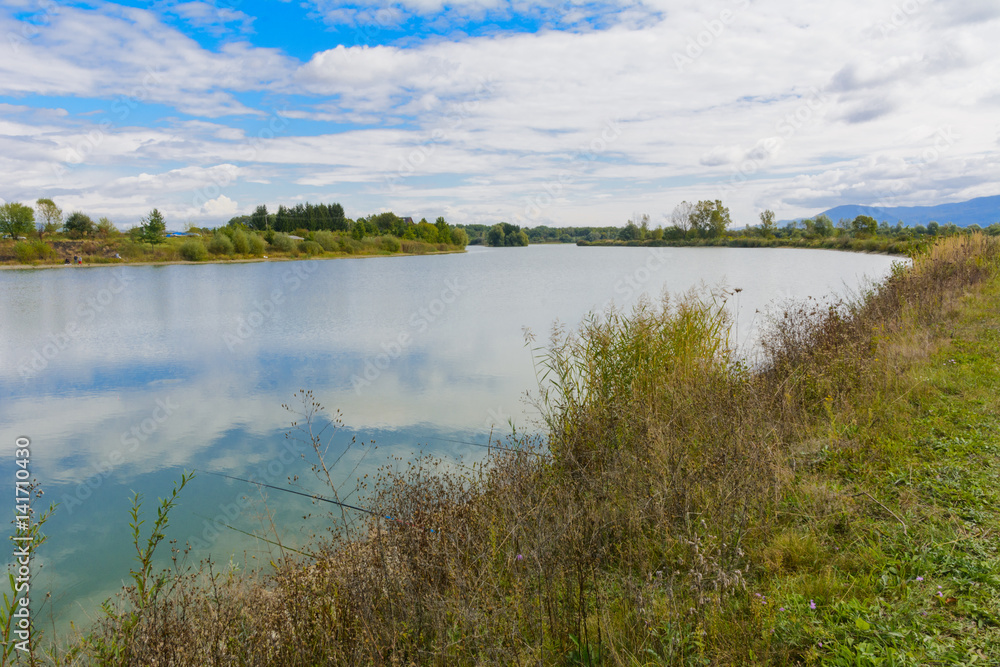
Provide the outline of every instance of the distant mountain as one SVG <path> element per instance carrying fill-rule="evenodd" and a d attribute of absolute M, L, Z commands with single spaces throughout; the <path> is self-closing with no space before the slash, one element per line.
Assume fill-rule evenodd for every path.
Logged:
<path fill-rule="evenodd" d="M 933 220 L 943 225 L 950 222 L 962 227 L 975 224 L 985 227 L 991 224 L 1000 222 L 1000 195 L 996 196 L 982 197 L 963 202 L 931 206 L 893 207 L 879 207 L 852 205 L 837 206 L 822 213 L 827 216 L 836 224 L 841 218 L 853 219 L 860 215 L 869 215 L 880 222 L 885 221 L 893 225 L 901 219 L 906 226 L 924 225 Z"/>

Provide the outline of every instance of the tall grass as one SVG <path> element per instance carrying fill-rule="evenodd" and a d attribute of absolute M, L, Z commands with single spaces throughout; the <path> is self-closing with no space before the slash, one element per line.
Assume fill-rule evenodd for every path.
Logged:
<path fill-rule="evenodd" d="M 752 368 L 734 356 L 721 295 L 695 293 L 589 318 L 575 333 L 556 328 L 548 344 L 536 350 L 545 438 L 511 437 L 484 465 L 463 471 L 443 461 L 421 458 L 398 470 L 389 465 L 359 489 L 376 514 L 357 518 L 356 539 L 343 534 L 313 545 L 309 559 L 285 559 L 255 577 L 220 575 L 212 569 L 177 579 L 170 593 L 144 602 L 142 631 L 125 634 L 113 622 L 95 628 L 83 647 L 124 646 L 121 653 L 100 653 L 101 664 L 129 664 L 124 655 L 142 655 L 147 664 L 239 664 L 243 665 L 786 664 L 817 656 L 798 645 L 780 643 L 764 630 L 776 623 L 754 590 L 770 572 L 818 569 L 824 549 L 815 535 L 790 532 L 786 510 L 793 500 L 806 512 L 843 517 L 856 505 L 827 481 L 796 478 L 803 456 L 817 449 L 856 447 L 865 427 L 885 421 L 908 388 L 901 371 L 933 345 L 934 336 L 916 337 L 912 331 L 945 326 L 961 295 L 997 275 L 998 243 L 981 236 L 947 238 L 855 299 L 820 307 L 810 302 L 776 317 L 762 343 L 763 358 Z M 802 584 L 802 595 L 819 596 L 837 585 L 827 570 Z M 306 409 L 307 421 L 320 418 L 322 410 Z M 894 518 L 904 520 L 867 493 Z"/>

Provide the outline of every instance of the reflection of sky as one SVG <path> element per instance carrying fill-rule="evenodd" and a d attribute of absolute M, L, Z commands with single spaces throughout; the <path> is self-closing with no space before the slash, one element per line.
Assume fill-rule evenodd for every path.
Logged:
<path fill-rule="evenodd" d="M 245 476 L 276 460 L 293 416 L 281 407 L 300 389 L 312 390 L 327 409 L 341 411 L 347 428 L 336 440 L 376 441 L 379 449 L 357 464 L 361 449 L 350 452 L 335 472 L 342 477 L 373 473 L 391 453 L 407 459 L 418 449 L 476 460 L 483 452 L 447 440 L 484 440 L 492 425 L 505 433 L 508 417 L 525 426 L 524 392 L 535 386 L 531 354 L 524 342 L 523 327 L 529 327 L 543 344 L 555 320 L 575 326 L 586 313 L 611 302 L 629 306 L 642 293 L 683 292 L 699 284 L 740 288 L 738 321 L 741 341 L 772 299 L 824 295 L 857 286 L 862 275 L 884 276 L 894 260 L 884 256 L 798 250 L 585 248 L 541 245 L 524 249 L 471 249 L 467 254 L 425 257 L 220 265 L 0 271 L 0 422 L 9 441 L 21 434 L 32 438 L 32 474 L 42 480 L 47 500 L 64 502 L 49 527 L 52 538 L 39 558 L 46 563 L 46 580 L 63 604 L 112 592 L 132 566 L 127 522 L 128 494 L 133 489 L 147 493 L 150 513 L 156 496 L 165 496 L 182 469 L 215 470 Z M 172 537 L 198 536 L 202 522 L 241 494 L 256 494 L 254 487 L 202 474 L 186 491 L 170 532 Z M 295 544 L 323 525 L 301 520 L 303 505 L 288 494 L 269 492 L 269 506 L 284 538 Z M 248 538 L 228 530 L 212 542 L 212 556 L 224 561 L 248 548 Z M 36 353 L 49 357 L 30 380 L 18 372 Z M 255 512 L 244 512 L 232 522 L 242 530 L 262 529 Z M 310 474 L 300 461 L 271 476 L 279 487 L 290 474 Z M 12 480 L 11 462 L 2 461 L 0 475 Z"/>

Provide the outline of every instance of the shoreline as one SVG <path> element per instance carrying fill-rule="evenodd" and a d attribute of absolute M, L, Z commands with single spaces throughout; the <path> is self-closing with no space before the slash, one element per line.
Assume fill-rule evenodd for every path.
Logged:
<path fill-rule="evenodd" d="M 368 254 L 353 255 L 349 254 L 339 254 L 331 256 L 291 257 L 263 257 L 232 259 L 222 259 L 198 261 L 177 260 L 132 262 L 126 261 L 77 264 L 24 264 L 8 263 L 0 264 L 0 270 L 35 270 L 58 269 L 102 268 L 132 266 L 204 265 L 219 264 L 231 264 L 325 260 L 411 257 L 436 255 L 459 254 L 467 252 L 464 248 L 460 250 L 453 250 L 418 253 Z"/>

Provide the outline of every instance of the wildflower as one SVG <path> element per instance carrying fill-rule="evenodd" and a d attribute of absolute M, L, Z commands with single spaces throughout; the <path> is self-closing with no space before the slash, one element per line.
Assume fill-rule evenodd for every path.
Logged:
<path fill-rule="evenodd" d="M 921 582 L 925 580 L 924 579 L 922 576 L 917 576 L 916 579 L 917 582 Z"/>
<path fill-rule="evenodd" d="M 942 591 L 938 591 L 937 594 L 938 597 L 943 597 L 943 595 Z"/>
<path fill-rule="evenodd" d="M 779 610 L 780 612 L 784 612 L 785 610 L 785 608 L 784 607 L 780 607 Z"/>
<path fill-rule="evenodd" d="M 518 561 L 524 560 L 523 559 L 523 555 L 521 554 L 517 554 L 516 559 Z"/>
<path fill-rule="evenodd" d="M 811 610 L 815 610 L 816 609 L 816 605 L 814 601 L 811 598 L 810 603 L 810 608 Z"/>

